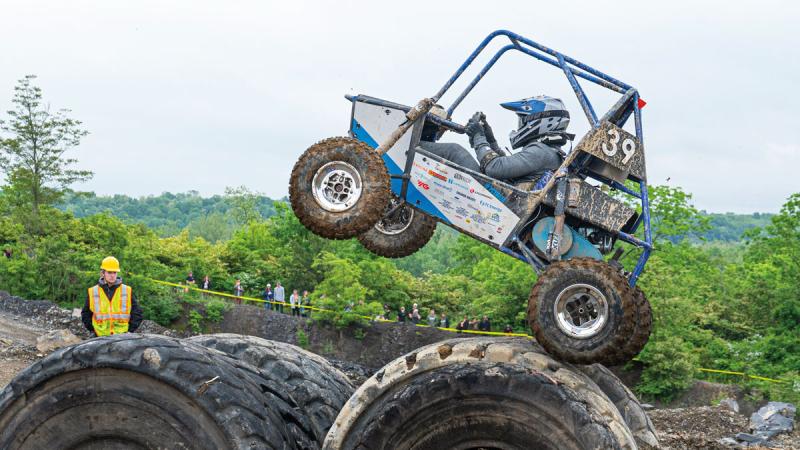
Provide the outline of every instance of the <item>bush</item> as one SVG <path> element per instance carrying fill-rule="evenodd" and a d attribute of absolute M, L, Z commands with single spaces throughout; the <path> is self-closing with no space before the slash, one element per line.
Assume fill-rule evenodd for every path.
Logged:
<path fill-rule="evenodd" d="M 224 313 L 228 310 L 230 306 L 227 302 L 220 300 L 210 300 L 205 307 L 206 317 L 212 322 L 220 322 L 224 316 Z"/>
<path fill-rule="evenodd" d="M 200 313 L 195 310 L 191 310 L 189 313 L 188 323 L 191 330 L 195 333 L 199 333 L 202 331 L 201 324 L 203 317 Z"/>
<path fill-rule="evenodd" d="M 168 328 L 181 314 L 181 306 L 174 300 L 167 297 L 147 297 L 140 300 L 140 305 L 143 310 L 145 319 L 154 321 L 160 325 Z"/>
<path fill-rule="evenodd" d="M 644 396 L 655 397 L 667 401 L 690 385 L 696 373 L 698 365 L 698 357 L 692 350 L 691 346 L 678 336 L 664 336 L 659 339 L 651 339 L 644 351 L 638 357 L 645 365 L 640 382 L 637 387 L 637 391 Z"/>
<path fill-rule="evenodd" d="M 304 349 L 308 349 L 309 347 L 309 341 L 308 337 L 304 331 L 299 329 L 298 330 L 296 334 L 296 335 L 298 346 L 299 346 Z"/>

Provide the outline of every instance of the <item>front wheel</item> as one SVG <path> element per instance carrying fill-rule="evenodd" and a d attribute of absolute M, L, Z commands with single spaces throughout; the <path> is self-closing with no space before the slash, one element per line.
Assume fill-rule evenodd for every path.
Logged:
<path fill-rule="evenodd" d="M 290 203 L 296 216 L 304 226 L 319 236 L 331 239 L 349 239 L 369 230 L 381 217 L 390 197 L 390 178 L 381 157 L 365 143 L 352 138 L 338 137 L 323 140 L 312 146 L 302 155 L 293 168 L 289 188 Z"/>
<path fill-rule="evenodd" d="M 549 353 L 567 362 L 582 364 L 600 363 L 606 365 L 615 365 L 627 362 L 631 357 L 630 352 L 624 351 L 636 325 L 636 310 L 633 293 L 626 279 L 605 262 L 587 258 L 575 258 L 570 260 L 553 263 L 540 276 L 529 295 L 528 320 L 537 340 Z"/>

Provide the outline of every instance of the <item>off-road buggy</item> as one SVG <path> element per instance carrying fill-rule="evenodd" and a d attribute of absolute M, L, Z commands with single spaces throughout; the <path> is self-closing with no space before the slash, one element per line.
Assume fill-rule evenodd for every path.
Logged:
<path fill-rule="evenodd" d="M 290 200 L 296 216 L 311 231 L 326 238 L 341 239 L 356 237 L 369 251 L 385 257 L 405 257 L 427 244 L 438 221 L 529 264 L 539 275 L 529 297 L 528 320 L 537 340 L 553 355 L 569 362 L 613 365 L 628 361 L 644 347 L 651 330 L 651 306 L 636 283 L 652 250 L 641 115 L 644 104 L 635 88 L 569 57 L 512 32 L 501 30 L 490 33 L 436 94 L 411 107 L 368 96 L 345 96 L 352 104 L 349 136 L 326 139 L 308 148 L 295 165 L 290 179 Z M 446 130 L 464 134 L 464 127 L 449 120 L 454 110 L 505 52 L 515 50 L 563 70 L 592 128 L 566 156 L 560 169 L 534 182 L 513 185 L 457 165 L 419 148 L 420 139 L 437 140 Z M 511 42 L 497 51 L 448 109 L 434 105 L 494 38 L 503 36 Z M 619 100 L 599 119 L 577 79 L 581 78 L 621 94 Z M 618 261 L 623 249 L 613 250 L 620 240 L 643 250 L 635 267 L 628 273 Z M 609 188 L 636 199 L 628 203 L 609 195 Z M 635 135 L 622 128 L 633 115 Z M 640 226 L 644 226 L 644 241 L 633 235 Z M 629 205 L 640 201 L 641 214 Z M 607 262 L 602 256 L 614 252 Z"/>

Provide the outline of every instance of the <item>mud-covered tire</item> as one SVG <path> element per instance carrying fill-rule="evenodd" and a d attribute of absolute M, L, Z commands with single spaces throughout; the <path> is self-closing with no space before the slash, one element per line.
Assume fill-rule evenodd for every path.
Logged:
<path fill-rule="evenodd" d="M 408 205 L 403 205 L 395 212 L 391 218 L 382 217 L 375 225 L 366 232 L 359 235 L 357 239 L 367 250 L 379 256 L 390 258 L 398 258 L 411 255 L 426 245 L 433 235 L 436 229 L 436 219 Z M 399 200 L 394 197 L 387 207 L 389 211 Z"/>
<path fill-rule="evenodd" d="M 119 335 L 89 340 L 57 351 L 37 362 L 17 376 L 0 394 L 0 449 L 92 449 L 143 448 L 228 449 L 273 448 L 316 448 L 314 439 L 300 431 L 308 426 L 302 414 L 293 410 L 273 387 L 263 385 L 256 369 L 222 353 L 176 339 L 152 335 Z"/>
<path fill-rule="evenodd" d="M 323 449 L 393 449 L 464 448 L 543 449 L 635 449 L 635 440 L 616 408 L 590 379 L 569 365 L 557 362 L 534 343 L 523 339 L 495 338 L 453 339 L 430 345 L 390 362 L 364 383 L 344 406 L 326 439 Z"/>
<path fill-rule="evenodd" d="M 659 448 L 656 430 L 652 422 L 636 397 L 622 382 L 617 376 L 605 367 L 599 364 L 584 366 L 574 366 L 581 372 L 590 378 L 603 392 L 616 407 L 618 411 L 622 416 L 633 435 L 640 449 L 654 449 Z"/>
<path fill-rule="evenodd" d="M 537 341 L 551 354 L 557 358 L 571 363 L 616 365 L 629 361 L 630 355 L 623 350 L 634 332 L 636 324 L 636 312 L 633 293 L 626 279 L 607 263 L 589 258 L 576 258 L 553 263 L 540 275 L 530 294 L 528 309 L 528 320 Z M 572 328 L 588 334 L 579 337 L 568 333 L 565 327 L 570 327 L 569 319 L 559 319 L 556 310 L 557 305 L 565 305 L 564 301 L 583 295 L 601 297 L 606 304 L 605 321 L 589 322 L 602 325 L 593 331 L 589 325 Z M 563 312 L 569 309 L 568 302 Z"/>
<path fill-rule="evenodd" d="M 263 378 L 284 390 L 292 400 L 292 407 L 301 410 L 311 423 L 318 445 L 322 444 L 327 433 L 342 406 L 353 393 L 354 388 L 345 375 L 321 357 L 290 344 L 263 339 L 258 337 L 233 334 L 196 335 L 186 340 L 194 343 L 221 351 L 252 366 L 259 368 Z"/>
<path fill-rule="evenodd" d="M 635 307 L 635 326 L 632 335 L 623 348 L 623 354 L 622 358 L 626 361 L 632 359 L 640 353 L 648 342 L 652 329 L 652 309 L 649 301 L 642 290 L 637 285 L 633 289 L 633 296 Z"/>
<path fill-rule="evenodd" d="M 368 145 L 356 139 L 344 137 L 337 137 L 323 140 L 308 148 L 296 163 L 292 171 L 289 186 L 290 203 L 296 216 L 304 226 L 319 236 L 331 239 L 349 239 L 367 231 L 381 218 L 390 197 L 390 179 L 386 168 L 380 156 Z M 324 178 L 328 170 L 324 167 L 331 163 L 338 163 L 355 174 L 361 183 L 357 183 L 360 193 L 348 202 L 337 204 L 336 208 L 347 208 L 343 210 L 331 210 L 331 203 L 321 203 L 315 195 L 314 181 L 316 176 Z"/>

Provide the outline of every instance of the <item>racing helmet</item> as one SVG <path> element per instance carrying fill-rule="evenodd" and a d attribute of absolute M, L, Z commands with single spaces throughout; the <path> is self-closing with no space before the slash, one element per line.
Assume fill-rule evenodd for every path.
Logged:
<path fill-rule="evenodd" d="M 516 113 L 518 117 L 518 128 L 510 133 L 509 137 L 512 148 L 519 148 L 539 138 L 556 135 L 564 135 L 570 120 L 570 116 L 562 100 L 544 95 L 537 96 L 516 101 L 502 103 L 501 106 Z"/>

